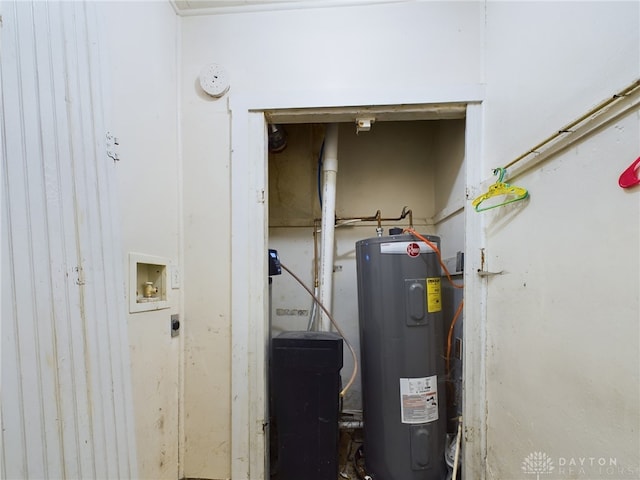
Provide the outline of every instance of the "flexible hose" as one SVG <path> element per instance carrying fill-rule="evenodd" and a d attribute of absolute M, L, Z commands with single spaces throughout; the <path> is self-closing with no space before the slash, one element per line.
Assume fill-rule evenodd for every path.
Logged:
<path fill-rule="evenodd" d="M 412 228 L 407 228 L 403 231 L 413 235 L 424 242 L 431 247 L 436 254 L 439 262 L 449 281 L 452 287 L 460 289 L 464 288 L 464 284 L 457 284 L 452 280 L 451 275 L 443 261 L 441 255 L 441 253 L 437 247 L 437 245 L 418 233 Z M 463 301 L 461 301 L 456 311 L 448 332 L 447 340 L 446 363 L 446 373 L 449 374 L 451 346 L 452 335 L 454 327 L 463 307 Z"/>
<path fill-rule="evenodd" d="M 413 235 L 424 242 L 431 247 L 436 254 L 439 262 L 449 281 L 452 287 L 461 289 L 465 287 L 461 284 L 457 284 L 452 281 L 451 275 L 447 268 L 442 259 L 441 253 L 436 244 L 430 241 L 412 228 L 407 228 L 403 231 Z"/>
<path fill-rule="evenodd" d="M 449 375 L 450 371 L 450 362 L 452 343 L 452 337 L 455 325 L 463 308 L 464 303 L 465 302 L 461 301 L 456 311 L 452 321 L 448 332 L 447 341 L 447 348 L 445 360 L 446 360 L 446 374 Z"/>
<path fill-rule="evenodd" d="M 356 353 L 353 347 L 346 337 L 344 333 L 333 317 L 312 291 L 312 290 L 305 285 L 304 282 L 280 261 L 280 266 L 292 276 L 312 297 L 320 308 L 323 310 L 338 333 L 343 339 L 351 353 L 354 363 L 353 371 L 349 380 L 340 393 L 340 397 L 344 397 L 346 393 L 353 383 L 357 374 L 358 368 L 358 362 Z"/>
<path fill-rule="evenodd" d="M 403 231 L 413 235 L 423 241 L 433 249 L 437 256 L 439 262 L 452 287 L 462 289 L 465 285 L 454 283 L 450 273 L 442 260 L 441 253 L 435 244 L 423 236 L 418 233 L 412 228 L 407 228 Z M 463 301 L 461 301 L 455 314 L 448 333 L 447 343 L 446 364 L 447 374 L 449 374 L 451 346 L 451 338 L 455 324 L 463 308 Z M 458 426 L 456 440 L 456 447 L 454 461 L 452 480 L 456 480 L 457 474 L 460 451 L 462 430 L 462 417 L 458 417 Z"/>
<path fill-rule="evenodd" d="M 312 331 L 314 326 L 316 314 L 317 312 L 317 301 L 313 300 L 308 322 L 307 327 L 307 331 Z M 317 295 L 317 286 L 315 289 L 315 295 Z"/>

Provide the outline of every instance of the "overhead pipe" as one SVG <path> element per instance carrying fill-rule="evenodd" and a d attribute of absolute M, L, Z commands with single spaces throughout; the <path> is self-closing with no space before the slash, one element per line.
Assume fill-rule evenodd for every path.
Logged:
<path fill-rule="evenodd" d="M 567 134 L 571 134 L 575 132 L 574 128 L 589 119 L 592 119 L 599 114 L 608 106 L 631 94 L 640 87 L 640 79 L 637 79 L 622 90 L 607 98 L 575 120 L 561 128 L 544 140 L 529 150 L 507 164 L 502 168 L 506 170 L 527 157 L 532 154 L 541 154 L 540 149 L 546 146 L 561 135 Z"/>
<path fill-rule="evenodd" d="M 323 194 L 322 211 L 320 265 L 319 298 L 323 305 L 331 312 L 332 306 L 335 225 L 336 191 L 338 164 L 338 124 L 328 124 L 326 131 L 324 149 L 324 155 L 322 167 L 322 188 Z M 331 327 L 330 319 L 323 311 L 318 327 L 318 331 L 329 331 Z"/>
<path fill-rule="evenodd" d="M 409 217 L 409 227 L 413 229 L 413 221 L 412 210 L 405 206 L 402 211 L 399 217 L 389 217 L 383 218 L 379 209 L 373 216 L 346 217 L 336 217 L 333 229 L 360 222 L 377 222 L 377 228 L 378 236 L 382 236 L 382 222 L 393 221 L 399 221 Z M 320 226 L 323 218 L 315 218 L 313 222 L 313 231 L 314 259 L 313 267 L 314 289 L 315 295 L 319 297 L 319 264 L 320 260 L 318 254 L 318 236 L 322 231 Z M 314 300 L 311 310 L 307 327 L 307 330 L 318 330 L 316 323 L 319 319 L 317 317 L 320 313 Z"/>
<path fill-rule="evenodd" d="M 350 222 L 355 221 L 367 222 L 368 221 L 377 221 L 377 226 L 376 231 L 378 236 L 382 236 L 383 233 L 382 222 L 393 221 L 399 221 L 405 219 L 408 215 L 409 219 L 409 224 L 410 228 L 413 228 L 413 221 L 412 210 L 405 206 L 402 211 L 399 217 L 395 217 L 383 218 L 379 209 L 374 216 L 366 217 L 348 217 L 336 218 L 336 227 L 339 227 Z"/>

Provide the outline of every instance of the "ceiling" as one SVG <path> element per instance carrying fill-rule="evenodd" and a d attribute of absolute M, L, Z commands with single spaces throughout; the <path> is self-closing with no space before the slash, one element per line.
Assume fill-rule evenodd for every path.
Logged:
<path fill-rule="evenodd" d="M 411 0 L 170 0 L 179 15 L 198 15 L 222 13 L 236 13 L 254 11 L 330 7 L 376 4 L 385 3 L 397 3 Z"/>
<path fill-rule="evenodd" d="M 290 3 L 298 2 L 300 0 L 222 0 L 175 0 L 175 3 L 179 10 L 183 10 L 207 8 L 218 8 L 241 7 L 249 7 L 259 5 Z"/>

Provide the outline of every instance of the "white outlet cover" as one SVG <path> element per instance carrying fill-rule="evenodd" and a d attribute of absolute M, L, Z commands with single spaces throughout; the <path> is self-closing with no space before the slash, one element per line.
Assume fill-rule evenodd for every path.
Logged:
<path fill-rule="evenodd" d="M 202 69 L 199 77 L 201 88 L 209 95 L 217 98 L 222 96 L 229 90 L 229 82 L 227 73 L 219 64 L 209 64 Z"/>

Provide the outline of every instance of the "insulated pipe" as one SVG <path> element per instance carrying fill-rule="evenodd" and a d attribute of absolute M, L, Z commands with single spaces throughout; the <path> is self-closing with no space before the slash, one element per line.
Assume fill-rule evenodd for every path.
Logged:
<path fill-rule="evenodd" d="M 323 191 L 321 234 L 319 300 L 331 313 L 332 305 L 333 272 L 334 254 L 335 211 L 336 201 L 336 190 L 338 163 L 338 124 L 329 124 L 326 131 L 322 169 Z M 330 321 L 326 314 L 322 313 L 318 328 L 319 331 L 330 331 L 331 325 Z"/>

